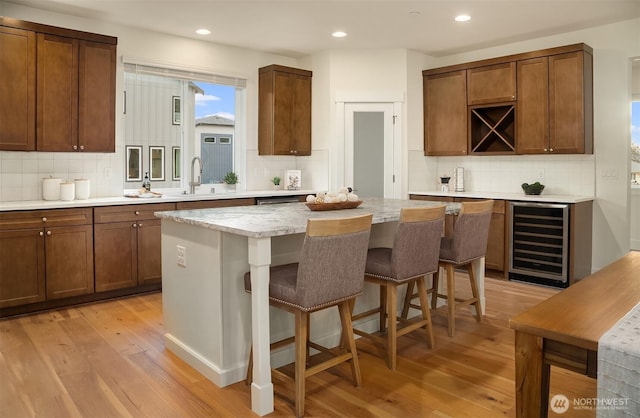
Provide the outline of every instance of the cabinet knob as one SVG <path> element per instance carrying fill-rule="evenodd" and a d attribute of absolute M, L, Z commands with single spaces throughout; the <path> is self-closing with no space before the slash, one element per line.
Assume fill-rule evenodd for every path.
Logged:
<path fill-rule="evenodd" d="M 544 152 L 548 152 L 548 149 L 546 148 L 544 148 Z"/>
<path fill-rule="evenodd" d="M 41 237 L 45 236 L 44 235 L 44 234 L 41 230 L 39 233 L 40 238 Z"/>
<path fill-rule="evenodd" d="M 550 148 L 549 151 L 552 152 L 554 151 L 553 148 Z"/>
<path fill-rule="evenodd" d="M 80 148 L 80 150 L 84 150 L 84 145 L 81 145 Z"/>
<path fill-rule="evenodd" d="M 142 227 L 143 226 L 141 222 L 139 222 L 138 225 L 138 227 Z"/>
<path fill-rule="evenodd" d="M 42 218 L 42 222 L 46 222 L 48 220 L 46 219 L 48 218 L 44 217 Z"/>
<path fill-rule="evenodd" d="M 77 150 L 77 145 L 73 145 L 73 149 L 76 150 Z"/>
<path fill-rule="evenodd" d="M 135 211 L 134 213 L 135 215 L 139 215 L 141 213 L 139 211 Z"/>
<path fill-rule="evenodd" d="M 51 236 L 51 234 L 52 234 L 50 230 L 47 230 L 46 233 L 47 236 Z"/>
<path fill-rule="evenodd" d="M 138 225 L 135 223 L 133 223 L 132 226 L 133 228 L 137 228 Z"/>

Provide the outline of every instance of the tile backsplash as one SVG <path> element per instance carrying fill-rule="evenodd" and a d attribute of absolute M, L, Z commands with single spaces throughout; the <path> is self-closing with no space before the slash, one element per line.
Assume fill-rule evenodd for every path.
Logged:
<path fill-rule="evenodd" d="M 90 197 L 105 197 L 122 195 L 123 186 L 123 159 L 122 152 L 110 153 L 86 153 L 30 152 L 2 151 L 0 155 L 0 201 L 14 201 L 37 200 L 42 199 L 42 179 L 49 176 L 58 177 L 65 181 L 72 181 L 78 178 L 85 178 L 90 180 Z"/>

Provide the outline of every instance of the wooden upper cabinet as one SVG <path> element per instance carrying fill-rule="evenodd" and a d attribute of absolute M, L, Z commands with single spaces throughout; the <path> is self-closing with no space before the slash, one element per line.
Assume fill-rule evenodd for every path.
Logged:
<path fill-rule="evenodd" d="M 512 101 L 516 100 L 516 62 L 507 62 L 498 64 L 471 68 L 467 69 L 467 105 L 474 105 Z"/>
<path fill-rule="evenodd" d="M 35 121 L 36 117 L 36 37 L 34 32 L 25 30 L 0 26 L 0 79 L 0 149 L 5 150 L 34 151 L 36 147 Z"/>
<path fill-rule="evenodd" d="M 593 153 L 593 82 L 592 55 L 588 50 L 549 56 L 549 105 L 550 119 L 549 152 L 556 153 Z"/>
<path fill-rule="evenodd" d="M 275 65 L 259 68 L 259 102 L 258 133 L 258 147 L 259 155 L 286 155 L 303 156 L 311 154 L 311 110 L 312 72 L 299 69 Z"/>
<path fill-rule="evenodd" d="M 37 148 L 41 151 L 74 151 L 74 147 L 77 143 L 78 70 L 78 40 L 69 38 L 45 34 L 37 34 L 37 41 L 38 48 L 37 59 Z"/>
<path fill-rule="evenodd" d="M 547 152 L 549 147 L 549 102 L 548 57 L 541 57 L 517 62 L 518 97 L 516 114 L 518 138 L 516 145 L 516 152 L 520 154 L 534 154 Z"/>
<path fill-rule="evenodd" d="M 428 70 L 423 72 L 424 127 L 424 143 L 425 155 L 432 156 L 455 155 L 467 155 L 467 102 L 466 97 L 467 83 L 466 70 L 437 74 L 429 74 Z"/>
<path fill-rule="evenodd" d="M 115 152 L 115 99 L 116 77 L 116 45 L 85 41 L 80 41 L 79 47 L 78 100 L 78 150 L 97 152 Z"/>
<path fill-rule="evenodd" d="M 0 124 L 3 128 L 0 133 L 0 150 L 11 150 L 115 152 L 115 87 L 117 38 L 34 23 L 0 16 L 0 75 Z"/>

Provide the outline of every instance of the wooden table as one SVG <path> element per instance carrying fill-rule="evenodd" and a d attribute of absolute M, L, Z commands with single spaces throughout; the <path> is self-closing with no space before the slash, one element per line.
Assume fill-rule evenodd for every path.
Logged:
<path fill-rule="evenodd" d="M 597 379 L 597 365 L 598 343 L 601 336 L 640 302 L 640 252 L 631 252 L 620 259 L 528 310 L 511 319 L 510 326 L 515 332 L 516 398 L 516 417 L 546 417 L 548 413 L 550 365 L 559 366 Z"/>

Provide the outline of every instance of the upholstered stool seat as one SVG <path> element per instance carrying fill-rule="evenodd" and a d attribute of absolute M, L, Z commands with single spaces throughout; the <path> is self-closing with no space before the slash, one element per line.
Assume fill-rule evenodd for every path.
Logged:
<path fill-rule="evenodd" d="M 435 207 L 415 208 L 404 208 L 401 213 L 401 217 L 392 248 L 373 248 L 368 250 L 365 271 L 365 281 L 380 286 L 380 302 L 378 307 L 352 316 L 352 321 L 378 314 L 380 322 L 379 332 L 386 332 L 386 338 L 354 328 L 354 333 L 382 343 L 386 349 L 388 367 L 395 371 L 396 366 L 397 338 L 408 333 L 421 328 L 425 329 L 428 346 L 433 348 L 434 340 L 431 319 L 427 299 L 424 277 L 437 271 L 440 242 L 444 224 L 445 206 L 439 205 Z M 414 321 L 404 320 L 397 315 L 397 287 L 408 283 L 417 284 L 421 302 L 421 317 Z M 398 328 L 398 321 L 402 323 Z"/>
<path fill-rule="evenodd" d="M 295 314 L 295 329 L 294 336 L 271 344 L 272 349 L 295 343 L 295 416 L 302 416 L 304 412 L 305 390 L 305 379 L 311 376 L 343 362 L 350 362 L 355 386 L 360 387 L 362 382 L 350 315 L 350 301 L 362 293 L 367 250 L 372 218 L 372 214 L 349 218 L 329 219 L 309 219 L 299 262 L 285 265 L 270 267 L 269 300 L 271 305 Z M 337 306 L 340 316 L 342 328 L 341 348 L 338 353 L 309 340 L 310 313 Z M 331 354 L 331 358 L 307 368 L 308 351 L 309 347 Z M 249 272 L 244 275 L 245 290 L 251 293 L 251 276 Z M 252 373 L 252 353 L 250 355 L 247 377 L 247 383 L 251 383 Z M 291 377 L 273 368 L 272 373 L 287 377 Z"/>

